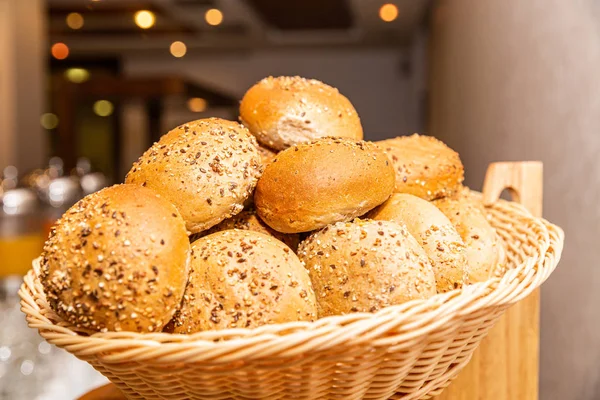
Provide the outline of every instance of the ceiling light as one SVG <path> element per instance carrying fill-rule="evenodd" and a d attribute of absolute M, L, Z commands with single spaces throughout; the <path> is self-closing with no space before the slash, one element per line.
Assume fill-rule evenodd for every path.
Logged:
<path fill-rule="evenodd" d="M 99 100 L 94 103 L 93 107 L 94 113 L 98 115 L 98 116 L 105 117 L 109 116 L 113 113 L 114 109 L 114 106 L 110 101 L 106 100 Z"/>
<path fill-rule="evenodd" d="M 222 23 L 223 19 L 223 15 L 221 11 L 217 9 L 209 9 L 205 14 L 205 19 L 208 24 L 214 26 L 216 26 Z"/>
<path fill-rule="evenodd" d="M 197 97 L 193 97 L 195 98 L 190 98 L 187 103 L 189 110 L 193 112 L 202 112 L 206 110 L 207 106 L 207 102 L 205 99 Z"/>
<path fill-rule="evenodd" d="M 55 129 L 58 125 L 59 121 L 58 116 L 52 113 L 45 113 L 41 116 L 40 121 L 42 127 L 48 130 Z"/>
<path fill-rule="evenodd" d="M 69 54 L 69 49 L 67 45 L 61 42 L 59 42 L 52 45 L 51 49 L 51 53 L 53 57 L 59 60 L 63 60 L 67 58 Z"/>
<path fill-rule="evenodd" d="M 90 75 L 89 71 L 87 69 L 81 68 L 70 68 L 65 71 L 65 76 L 70 82 L 77 83 L 82 83 L 88 80 Z"/>
<path fill-rule="evenodd" d="M 82 28 L 84 24 L 84 19 L 83 17 L 80 13 L 74 12 L 67 15 L 66 19 L 66 23 L 69 27 L 70 28 L 76 30 Z"/>
<path fill-rule="evenodd" d="M 396 5 L 389 3 L 382 5 L 380 9 L 379 10 L 379 16 L 383 21 L 387 22 L 391 22 L 397 19 L 398 15 L 398 8 Z"/>
<path fill-rule="evenodd" d="M 146 10 L 139 10 L 141 11 L 137 11 L 134 15 L 134 20 L 137 26 L 143 29 L 148 29 L 155 25 L 155 17 L 154 13 L 151 12 Z"/>
<path fill-rule="evenodd" d="M 186 44 L 180 41 L 174 41 L 170 46 L 170 53 L 175 57 L 180 58 L 186 55 L 187 49 Z"/>

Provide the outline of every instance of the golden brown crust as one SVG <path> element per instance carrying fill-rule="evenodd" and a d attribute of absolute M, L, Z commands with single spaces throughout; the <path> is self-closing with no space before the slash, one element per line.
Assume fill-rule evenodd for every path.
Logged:
<path fill-rule="evenodd" d="M 221 222 L 217 225 L 206 231 L 202 232 L 202 236 L 225 230 L 232 229 L 248 230 L 258 232 L 272 236 L 289 246 L 294 252 L 296 251 L 299 243 L 299 234 L 287 234 L 275 231 L 262 221 L 254 208 L 249 208 L 234 216 Z"/>
<path fill-rule="evenodd" d="M 315 233 L 300 244 L 298 254 L 308 270 L 315 289 L 320 317 L 355 312 L 373 312 L 390 305 L 398 304 L 414 299 L 421 299 L 430 297 L 436 293 L 434 272 L 423 250 L 405 228 L 393 222 L 385 221 L 362 221 L 358 219 L 352 222 L 340 222 L 329 226 Z"/>
<path fill-rule="evenodd" d="M 252 328 L 266 324 L 293 321 L 313 321 L 317 318 L 315 295 L 307 272 L 303 267 L 298 258 L 287 246 L 270 236 L 258 232 L 237 230 L 225 230 L 206 236 L 193 243 L 190 279 L 184 295 L 182 305 L 171 323 L 167 326 L 166 331 L 177 333 L 192 333 L 202 331 L 229 328 Z"/>
<path fill-rule="evenodd" d="M 149 189 L 132 185 L 117 185 L 85 197 L 67 211 L 54 227 L 45 246 L 42 259 L 41 278 L 49 304 L 61 317 L 80 328 L 91 331 L 120 331 L 159 332 L 172 317 L 180 303 L 187 282 L 190 245 L 186 233 L 184 221 L 174 206 Z"/>
<path fill-rule="evenodd" d="M 494 228 L 490 225 L 482 211 L 482 204 L 472 198 L 463 195 L 460 199 L 445 198 L 434 201 L 434 204 L 445 214 L 455 227 L 465 244 L 465 254 L 467 262 L 468 279 L 466 283 L 470 284 L 487 280 L 494 276 L 494 272 L 500 260 L 500 248 L 501 244 Z"/>
<path fill-rule="evenodd" d="M 269 77 L 260 81 L 248 90 L 241 101 L 240 110 L 240 119 L 257 138 L 259 142 L 273 149 L 281 150 L 299 143 L 306 142 L 322 137 L 329 136 L 345 137 L 359 140 L 363 138 L 363 131 L 358 114 L 348 99 L 340 94 L 338 90 L 317 80 L 298 77 L 287 77 Z"/>
<path fill-rule="evenodd" d="M 126 182 L 149 187 L 173 203 L 181 213 L 185 221 L 189 232 L 195 233 L 209 228 L 241 211 L 245 201 L 251 194 L 262 171 L 262 165 L 254 137 L 240 124 L 216 118 L 209 118 L 190 122 L 174 129 L 165 135 L 140 157 L 126 177 Z"/>
<path fill-rule="evenodd" d="M 433 137 L 414 134 L 410 136 L 398 137 L 376 142 L 386 153 L 392 162 L 396 172 L 396 192 L 412 194 L 427 200 L 432 200 L 451 195 L 460 189 L 464 176 L 464 169 L 458 154 L 443 143 Z"/>
<path fill-rule="evenodd" d="M 422 247 L 429 258 L 435 273 L 438 294 L 461 287 L 467 278 L 467 270 L 465 254 L 465 246 L 460 236 L 448 218 L 431 203 L 412 195 L 395 193 L 386 202 L 369 213 L 368 217 L 377 220 L 384 220 L 393 221 L 406 226 L 408 230 Z"/>
<path fill-rule="evenodd" d="M 271 149 L 260 144 L 257 144 L 257 148 L 259 152 L 263 165 L 265 166 L 271 162 L 274 159 L 278 152 Z"/>
<path fill-rule="evenodd" d="M 257 211 L 262 220 L 277 231 L 289 233 L 305 232 L 318 229 L 335 222 L 352 220 L 385 201 L 393 191 L 395 180 L 393 167 L 385 154 L 372 143 L 340 138 L 323 138 L 310 143 L 300 144 L 279 153 L 272 163 L 267 166 L 263 175 L 257 185 L 254 198 Z"/>

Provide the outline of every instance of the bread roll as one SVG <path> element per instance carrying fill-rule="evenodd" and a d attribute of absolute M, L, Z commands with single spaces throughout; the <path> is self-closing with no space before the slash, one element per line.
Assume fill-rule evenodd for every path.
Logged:
<path fill-rule="evenodd" d="M 405 228 L 393 222 L 385 221 L 366 221 L 356 220 L 352 222 L 340 222 L 329 226 L 313 234 L 300 244 L 298 254 L 308 270 L 315 289 L 320 317 L 324 316 L 357 312 L 373 312 L 390 305 L 399 304 L 412 299 L 428 298 L 436 293 L 434 273 L 426 255 L 423 250 Z"/>
<path fill-rule="evenodd" d="M 324 138 L 310 143 L 300 144 L 281 152 L 267 167 L 257 186 L 254 199 L 258 214 L 269 226 L 278 231 L 288 233 L 304 232 L 319 229 L 331 223 L 350 220 L 365 213 L 387 199 L 393 191 L 395 179 L 393 167 L 383 152 L 370 142 L 356 141 L 340 138 Z"/>
<path fill-rule="evenodd" d="M 363 138 L 362 127 L 357 113 L 348 99 L 339 93 L 337 89 L 316 80 L 297 77 L 269 77 L 260 81 L 248 90 L 241 101 L 240 110 L 240 119 L 257 138 L 259 142 L 270 148 L 281 150 L 299 143 L 306 142 L 322 137 L 329 136 L 345 137 L 359 140 Z"/>
<path fill-rule="evenodd" d="M 249 208 L 234 216 L 221 222 L 221 223 L 202 233 L 202 236 L 225 230 L 232 229 L 248 230 L 258 232 L 272 236 L 289 246 L 294 252 L 296 251 L 299 243 L 299 234 L 287 234 L 275 231 L 263 222 L 258 216 L 254 208 Z"/>
<path fill-rule="evenodd" d="M 396 173 L 396 192 L 412 194 L 427 200 L 431 200 L 451 195 L 461 188 L 461 184 L 464 178 L 464 169 L 458 154 L 440 141 L 432 137 L 415 134 L 411 136 L 405 136 L 376 142 L 387 154 L 394 166 Z"/>
<path fill-rule="evenodd" d="M 489 223 L 481 210 L 481 204 L 477 204 L 476 200 L 463 196 L 460 200 L 456 199 L 446 198 L 437 200 L 433 203 L 445 214 L 455 227 L 465 244 L 465 255 L 467 262 L 468 279 L 466 283 L 470 284 L 487 280 L 494 276 L 495 270 L 501 260 L 501 252 L 499 239 L 494 228 Z"/>
<path fill-rule="evenodd" d="M 192 333 L 200 331 L 230 328 L 253 328 L 266 324 L 293 321 L 313 321 L 317 318 L 315 297 L 308 274 L 294 253 L 285 245 L 272 237 L 258 232 L 237 230 L 225 230 L 206 236 L 193 243 L 190 280 L 185 292 L 181 308 L 165 331 L 177 333 Z"/>
<path fill-rule="evenodd" d="M 49 303 L 53 310 L 64 319 L 82 330 L 93 331 L 120 331 L 153 332 L 160 331 L 172 317 L 180 303 L 187 282 L 190 245 L 186 233 L 184 221 L 173 205 L 149 189 L 132 185 L 117 185 L 87 196 L 68 210 L 53 228 L 44 248 L 41 266 L 41 280 Z"/>
<path fill-rule="evenodd" d="M 182 214 L 189 232 L 195 233 L 209 228 L 241 211 L 245 201 L 251 194 L 262 171 L 262 164 L 255 140 L 244 127 L 237 123 L 216 118 L 209 118 L 190 122 L 174 129 L 164 136 L 140 157 L 126 177 L 126 182 L 149 187 L 174 204 Z"/>
<path fill-rule="evenodd" d="M 277 154 L 277 152 L 273 150 L 259 144 L 257 146 L 263 165 L 267 165 L 268 164 L 274 159 Z"/>
<path fill-rule="evenodd" d="M 467 277 L 467 273 L 465 253 L 465 246 L 460 236 L 448 218 L 431 203 L 412 195 L 395 193 L 391 196 L 389 200 L 369 213 L 368 217 L 377 220 L 384 220 L 393 221 L 404 225 L 422 247 L 429 258 L 434 270 L 438 294 L 444 292 L 462 287 Z"/>

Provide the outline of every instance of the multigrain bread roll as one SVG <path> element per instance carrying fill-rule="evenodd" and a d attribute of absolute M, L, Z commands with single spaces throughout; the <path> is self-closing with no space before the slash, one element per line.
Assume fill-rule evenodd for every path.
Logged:
<path fill-rule="evenodd" d="M 249 89 L 244 96 L 240 106 L 240 120 L 257 138 L 259 142 L 270 148 L 281 150 L 299 143 L 306 142 L 322 137 L 329 136 L 345 137 L 359 140 L 363 138 L 363 131 L 358 114 L 348 99 L 340 94 L 338 90 L 317 80 L 298 77 L 269 77 L 262 80 Z"/>
<path fill-rule="evenodd" d="M 410 136 L 398 137 L 376 142 L 386 153 L 392 162 L 396 172 L 396 192 L 411 194 L 429 200 L 450 196 L 461 188 L 461 184 L 464 178 L 464 169 L 458 154 L 440 141 L 432 137 L 414 134 Z"/>
<path fill-rule="evenodd" d="M 294 252 L 296 251 L 299 243 L 299 234 L 287 234 L 275 231 L 263 222 L 256 213 L 255 208 L 249 208 L 230 218 L 225 220 L 208 230 L 201 233 L 202 236 L 225 230 L 232 229 L 248 230 L 258 232 L 272 236 L 289 246 Z"/>
<path fill-rule="evenodd" d="M 44 248 L 41 265 L 41 280 L 50 305 L 63 319 L 84 330 L 91 331 L 120 331 L 153 332 L 160 331 L 172 317 L 181 301 L 187 281 L 190 245 L 186 233 L 184 221 L 173 205 L 149 189 L 132 185 L 117 185 L 87 196 L 67 211 L 54 227 Z"/>
<path fill-rule="evenodd" d="M 395 179 L 393 167 L 383 152 L 372 143 L 340 138 L 324 138 L 308 143 L 300 144 L 279 153 L 272 163 L 267 166 L 263 175 L 257 185 L 254 198 L 257 211 L 262 220 L 275 230 L 287 233 L 305 232 L 319 229 L 331 223 L 350 220 L 363 214 L 386 200 L 394 189 Z"/>
<path fill-rule="evenodd" d="M 237 230 L 226 230 L 206 236 L 193 243 L 190 278 L 181 307 L 171 323 L 167 326 L 166 331 L 177 333 L 192 333 L 202 331 L 229 328 L 252 328 L 266 324 L 293 321 L 314 321 L 317 317 L 315 296 L 308 274 L 295 254 L 286 246 L 274 238 L 257 232 Z"/>
<path fill-rule="evenodd" d="M 467 278 L 467 273 L 465 253 L 465 246 L 460 236 L 448 218 L 431 203 L 412 195 L 395 193 L 391 196 L 389 200 L 369 213 L 368 217 L 377 220 L 393 221 L 404 225 L 422 247 L 429 258 L 434 270 L 438 294 L 444 292 L 462 287 Z"/>
<path fill-rule="evenodd" d="M 241 211 L 245 200 L 251 195 L 262 170 L 262 164 L 254 137 L 240 124 L 216 118 L 209 118 L 190 122 L 174 129 L 165 135 L 141 156 L 127 175 L 125 182 L 149 187 L 174 204 L 182 214 L 189 232 L 195 233 L 209 228 Z"/>
<path fill-rule="evenodd" d="M 445 214 L 455 227 L 465 244 L 465 255 L 467 262 L 468 279 L 466 283 L 470 284 L 487 280 L 494 276 L 495 269 L 502 261 L 499 239 L 494 228 L 489 223 L 481 210 L 482 205 L 470 196 L 462 196 L 458 199 L 452 198 L 445 198 L 434 201 L 435 206 Z"/>
<path fill-rule="evenodd" d="M 390 305 L 398 304 L 414 299 L 422 299 L 430 297 L 436 293 L 435 279 L 432 267 L 424 251 L 404 227 L 390 221 L 366 221 L 356 220 L 352 222 L 340 222 L 329 226 L 313 234 L 300 244 L 298 254 L 308 270 L 315 289 L 320 317 L 355 312 L 373 312 Z"/>

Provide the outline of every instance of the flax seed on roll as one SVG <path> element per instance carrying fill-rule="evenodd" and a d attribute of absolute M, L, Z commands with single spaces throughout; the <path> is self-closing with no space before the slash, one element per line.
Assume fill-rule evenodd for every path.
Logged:
<path fill-rule="evenodd" d="M 217 118 L 209 118 L 190 122 L 174 129 L 165 135 L 140 157 L 126 177 L 126 182 L 146 186 L 156 191 L 176 206 L 185 220 L 188 231 L 195 233 L 209 228 L 241 211 L 246 200 L 251 194 L 262 171 L 262 164 L 254 137 L 241 124 Z"/>
<path fill-rule="evenodd" d="M 424 299 L 436 294 L 435 279 L 432 267 L 424 251 L 403 226 L 389 221 L 366 221 L 356 220 L 352 222 L 339 222 L 314 233 L 299 245 L 298 255 L 308 270 L 313 284 L 321 317 L 352 312 L 373 312 L 390 305 L 398 304 L 414 299 Z"/>
<path fill-rule="evenodd" d="M 119 185 L 108 188 L 84 198 L 68 210 L 53 228 L 44 248 L 41 265 L 41 279 L 49 304 L 59 316 L 83 330 L 90 331 L 121 331 L 154 332 L 162 330 L 172 317 L 181 301 L 187 281 L 190 245 L 186 234 L 185 223 L 174 206 L 149 189 L 133 185 Z"/>
<path fill-rule="evenodd" d="M 410 136 L 398 137 L 376 142 L 387 154 L 393 164 L 396 171 L 396 192 L 411 194 L 429 200 L 449 196 L 461 189 L 461 184 L 464 178 L 464 169 L 458 154 L 440 141 L 432 137 L 414 134 Z"/>
<path fill-rule="evenodd" d="M 248 230 L 258 232 L 272 236 L 284 243 L 288 246 L 295 252 L 297 249 L 299 241 L 299 234 L 287 234 L 275 231 L 263 222 L 258 216 L 254 208 L 249 208 L 230 218 L 223 221 L 217 225 L 206 231 L 202 232 L 202 236 L 225 230 L 232 229 Z"/>
<path fill-rule="evenodd" d="M 394 189 L 395 178 L 393 167 L 384 153 L 372 143 L 341 138 L 324 138 L 308 143 L 298 144 L 279 153 L 272 163 L 267 166 L 257 185 L 254 198 L 257 212 L 261 219 L 272 228 L 280 232 L 291 233 L 305 232 L 319 229 L 331 223 L 350 220 L 363 214 L 386 200 Z"/>
<path fill-rule="evenodd" d="M 501 261 L 501 244 L 495 230 L 489 223 L 481 210 L 482 205 L 469 196 L 462 196 L 458 199 L 445 198 L 434 201 L 434 205 L 440 209 L 450 220 L 465 243 L 465 255 L 467 262 L 468 279 L 466 283 L 470 284 L 487 280 L 494 276 L 495 269 Z"/>
<path fill-rule="evenodd" d="M 295 254 L 285 245 L 272 237 L 258 232 L 237 230 L 225 230 L 206 236 L 193 243 L 190 279 L 184 295 L 182 306 L 165 330 L 176 333 L 192 333 L 200 331 L 230 328 L 252 328 L 266 324 L 293 321 L 312 321 L 317 318 L 315 296 L 308 274 Z"/>
<path fill-rule="evenodd" d="M 348 99 L 336 89 L 317 80 L 298 77 L 292 77 L 282 76 L 265 78 L 249 89 L 243 97 L 240 107 L 240 119 L 257 138 L 260 143 L 277 150 L 281 150 L 299 143 L 310 141 L 321 137 L 330 136 L 346 137 L 359 140 L 363 138 L 363 131 L 358 114 Z"/>
<path fill-rule="evenodd" d="M 462 287 L 468 276 L 465 254 L 465 244 L 451 222 L 439 209 L 429 202 L 413 195 L 396 193 L 391 196 L 389 200 L 369 213 L 368 217 L 377 220 L 386 220 L 404 224 L 417 241 L 424 249 L 433 267 L 435 273 L 437 290 L 440 293 Z"/>

